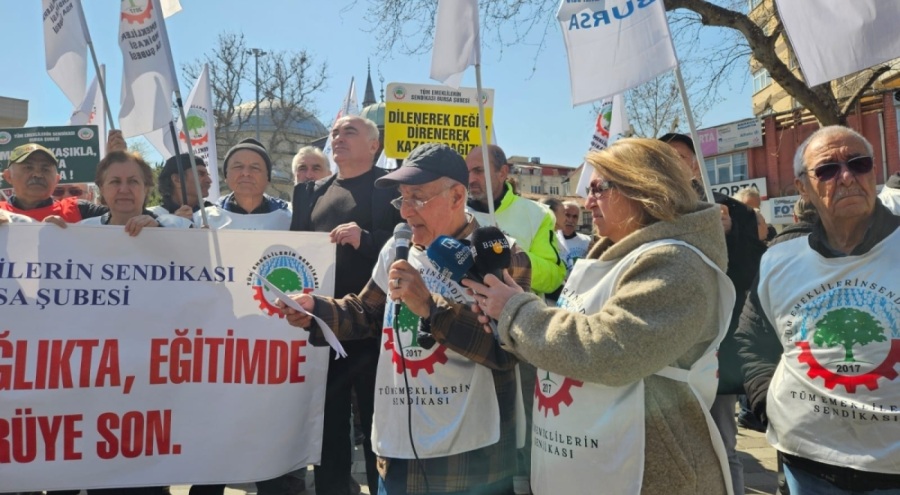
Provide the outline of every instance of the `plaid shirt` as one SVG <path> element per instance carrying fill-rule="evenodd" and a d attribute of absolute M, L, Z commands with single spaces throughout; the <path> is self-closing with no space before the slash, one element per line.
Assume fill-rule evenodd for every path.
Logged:
<path fill-rule="evenodd" d="M 516 381 L 514 369 L 517 362 L 515 356 L 502 349 L 492 335 L 485 332 L 468 305 L 452 302 L 432 293 L 435 306 L 430 317 L 431 333 L 437 342 L 475 362 L 491 369 L 498 399 L 500 422 L 500 440 L 495 444 L 461 454 L 418 461 L 408 459 L 407 490 L 411 493 L 426 493 L 425 481 L 421 474 L 424 469 L 431 493 L 440 493 L 465 491 L 481 485 L 493 483 L 513 477 L 516 466 L 515 424 L 515 405 Z M 381 337 L 387 295 L 371 278 L 359 295 L 351 294 L 337 300 L 316 295 L 315 314 L 324 320 L 341 340 Z M 525 292 L 530 289 L 531 270 L 528 255 L 515 247 L 509 272 Z M 453 236 L 458 239 L 468 238 L 479 225 L 471 217 L 465 227 Z M 378 469 L 382 475 L 389 470 L 391 459 L 378 457 Z M 310 341 L 317 345 L 325 343 L 314 322 Z M 413 249 L 424 249 L 421 245 Z"/>

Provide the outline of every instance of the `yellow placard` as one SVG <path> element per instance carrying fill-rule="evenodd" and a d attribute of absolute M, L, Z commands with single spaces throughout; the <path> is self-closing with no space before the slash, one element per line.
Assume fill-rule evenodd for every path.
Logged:
<path fill-rule="evenodd" d="M 455 89 L 443 86 L 390 83 L 388 87 L 388 95 L 385 112 L 385 133 L 384 146 L 386 155 L 391 158 L 400 159 L 404 158 L 418 145 L 435 142 L 446 144 L 465 156 L 475 147 L 482 144 L 478 106 L 476 98 L 477 91 L 473 88 L 463 88 Z M 486 89 L 482 91 L 487 136 L 489 141 L 492 130 L 493 98 L 493 90 Z"/>

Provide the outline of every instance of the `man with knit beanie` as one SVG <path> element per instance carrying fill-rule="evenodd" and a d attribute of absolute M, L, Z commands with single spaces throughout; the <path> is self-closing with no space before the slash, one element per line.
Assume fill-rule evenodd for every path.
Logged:
<path fill-rule="evenodd" d="M 256 140 L 247 138 L 228 150 L 223 163 L 223 176 L 232 192 L 221 199 L 216 206 L 206 208 L 210 228 L 217 229 L 223 228 L 251 230 L 288 230 L 291 222 L 291 213 L 290 204 L 280 199 L 264 194 L 271 180 L 272 162 L 264 146 Z M 194 225 L 201 225 L 200 211 L 194 214 Z"/>
<path fill-rule="evenodd" d="M 254 139 L 245 139 L 227 151 L 223 164 L 223 176 L 232 192 L 219 200 L 218 205 L 205 207 L 210 228 L 216 229 L 261 230 L 289 230 L 291 219 L 291 211 L 289 203 L 264 193 L 271 179 L 272 162 L 264 146 Z M 273 479 L 257 482 L 257 494 L 262 495 L 288 495 L 301 491 L 303 482 L 288 473 Z M 190 495 L 220 495 L 224 493 L 225 485 L 194 485 L 190 490 Z M 202 225 L 201 212 L 194 213 L 194 226 Z"/>

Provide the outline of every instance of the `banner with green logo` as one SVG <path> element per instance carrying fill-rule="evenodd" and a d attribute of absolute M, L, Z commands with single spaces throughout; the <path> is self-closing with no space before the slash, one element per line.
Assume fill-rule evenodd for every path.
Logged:
<path fill-rule="evenodd" d="M 21 145 L 34 142 L 42 145 L 53 151 L 59 161 L 58 170 L 61 177 L 60 183 L 93 183 L 96 167 L 100 160 L 100 146 L 97 126 L 57 126 L 55 127 L 6 128 L 0 128 L 0 168 L 5 169 L 8 165 L 10 155 L 13 149 Z M 0 188 L 12 187 L 0 178 Z"/>

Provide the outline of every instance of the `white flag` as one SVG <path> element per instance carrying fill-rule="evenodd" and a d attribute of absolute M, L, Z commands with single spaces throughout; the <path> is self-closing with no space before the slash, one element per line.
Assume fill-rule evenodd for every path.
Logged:
<path fill-rule="evenodd" d="M 376 167 L 387 170 L 394 170 L 398 168 L 398 163 L 396 159 L 392 158 L 388 158 L 384 150 L 383 149 L 375 165 Z"/>
<path fill-rule="evenodd" d="M 897 34 L 897 27 L 900 23 L 900 6 L 896 1 L 873 0 L 840 1 L 836 0 L 777 0 L 779 14 L 808 86 L 812 87 L 873 66 L 900 56 L 900 38 Z"/>
<path fill-rule="evenodd" d="M 342 117 L 349 115 L 359 115 L 360 111 L 357 96 L 355 84 L 355 79 L 351 78 L 350 87 L 335 118 L 335 122 Z M 332 173 L 338 173 L 338 167 L 336 163 L 333 159 L 333 154 L 332 139 L 330 130 L 322 153 L 327 157 Z"/>
<path fill-rule="evenodd" d="M 439 0 L 435 24 L 435 34 L 430 77 L 450 87 L 459 88 L 462 81 L 463 74 L 467 67 L 480 63 L 480 54 L 479 17 L 477 0 Z"/>
<path fill-rule="evenodd" d="M 345 97 L 342 103 L 341 109 L 339 110 L 335 120 L 348 115 L 359 115 L 360 112 L 357 95 L 355 84 L 355 78 L 352 77 L 348 93 Z"/>
<path fill-rule="evenodd" d="M 123 69 L 121 105 L 119 116 L 119 124 L 125 138 L 142 135 L 168 125 L 172 118 L 172 94 L 177 85 L 172 61 L 158 0 L 147 0 L 143 2 L 121 1 L 119 43 L 123 56 Z"/>
<path fill-rule="evenodd" d="M 42 0 L 46 64 L 46 68 L 50 76 L 62 90 L 73 106 L 81 104 L 85 95 L 87 71 L 87 37 L 80 0 Z"/>
<path fill-rule="evenodd" d="M 179 0 L 161 0 L 161 8 L 164 18 L 167 18 L 181 11 L 182 7 Z"/>
<path fill-rule="evenodd" d="M 611 145 L 628 131 L 630 125 L 622 94 L 617 94 L 612 98 L 605 99 L 601 102 L 600 111 L 597 118 L 595 131 L 592 137 L 589 151 L 600 150 Z M 575 190 L 575 194 L 587 198 L 587 189 L 594 169 L 585 161 L 582 166 L 582 172 Z"/>
<path fill-rule="evenodd" d="M 610 0 L 603 2 L 577 3 L 562 0 L 557 14 L 567 51 L 573 106 L 611 97 L 650 80 L 665 71 L 676 67 L 677 61 L 666 18 L 662 0 Z"/>
<path fill-rule="evenodd" d="M 69 125 L 96 125 L 99 137 L 100 157 L 102 158 L 106 153 L 107 123 L 105 117 L 105 108 L 101 90 L 99 86 L 99 78 L 95 76 L 85 95 L 84 100 L 73 112 L 69 121 Z M 101 65 L 101 73 L 105 76 L 105 65 Z"/>
<path fill-rule="evenodd" d="M 204 64 L 203 68 L 185 103 L 187 126 L 182 126 L 180 118 L 176 120 L 175 127 L 178 137 L 180 153 L 188 153 L 187 142 L 189 137 L 195 155 L 206 162 L 212 183 L 207 200 L 215 202 L 220 194 L 219 187 L 215 128 L 212 110 L 211 88 L 208 65 Z M 175 151 L 171 132 L 168 123 L 162 128 L 145 135 L 146 138 L 166 160 L 175 155 Z"/>

